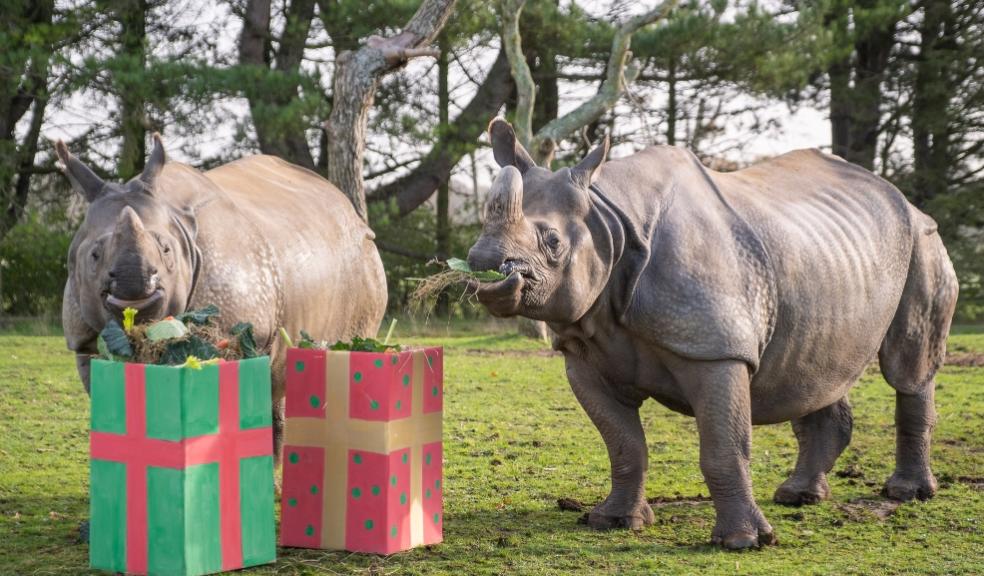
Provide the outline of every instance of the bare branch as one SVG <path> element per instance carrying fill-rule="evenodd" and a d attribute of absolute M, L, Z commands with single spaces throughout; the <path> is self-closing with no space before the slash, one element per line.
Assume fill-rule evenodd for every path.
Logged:
<path fill-rule="evenodd" d="M 533 137 L 528 148 L 536 161 L 551 158 L 558 141 L 600 118 L 604 113 L 615 105 L 627 85 L 631 84 L 639 74 L 639 68 L 631 62 L 630 44 L 632 35 L 641 28 L 665 18 L 677 4 L 677 0 L 666 0 L 658 7 L 646 13 L 631 18 L 622 25 L 614 36 L 605 79 L 595 95 L 570 112 L 549 122 Z"/>
<path fill-rule="evenodd" d="M 516 86 L 517 100 L 513 125 L 517 138 L 524 147 L 529 147 L 532 137 L 532 123 L 536 89 L 531 72 L 522 49 L 522 41 L 519 30 L 519 18 L 526 0 L 500 0 L 499 5 L 502 22 L 502 41 L 510 66 L 512 76 Z"/>

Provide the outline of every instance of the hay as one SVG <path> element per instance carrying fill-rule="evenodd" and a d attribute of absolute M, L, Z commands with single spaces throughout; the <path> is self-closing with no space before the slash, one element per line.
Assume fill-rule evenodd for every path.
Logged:
<path fill-rule="evenodd" d="M 131 362 L 146 364 L 159 364 L 168 346 L 173 343 L 188 339 L 193 336 L 200 338 L 218 349 L 219 353 L 217 357 L 229 361 L 240 360 L 244 357 L 237 338 L 224 332 L 211 322 L 201 325 L 191 323 L 187 324 L 188 334 L 182 338 L 156 341 L 152 341 L 145 336 L 148 325 L 135 325 L 128 335 L 134 352 Z M 262 355 L 264 351 L 257 350 Z"/>
<path fill-rule="evenodd" d="M 454 270 L 446 270 L 424 278 L 417 279 L 418 285 L 410 297 L 409 302 L 410 312 L 415 315 L 425 309 L 431 309 L 436 302 L 437 296 L 450 287 L 457 285 L 463 285 L 470 280 L 474 280 L 473 276 L 468 273 Z M 470 295 L 466 288 L 460 297 L 462 299 Z"/>

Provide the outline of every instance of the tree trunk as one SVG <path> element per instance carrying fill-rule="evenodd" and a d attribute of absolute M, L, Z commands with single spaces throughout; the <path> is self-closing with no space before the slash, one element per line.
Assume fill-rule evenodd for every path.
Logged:
<path fill-rule="evenodd" d="M 144 87 L 139 84 L 135 85 L 129 78 L 141 78 L 146 64 L 146 13 L 149 9 L 146 0 L 127 0 L 118 4 L 116 15 L 121 26 L 120 50 L 117 56 L 123 59 L 122 74 L 118 71 L 113 83 L 120 105 L 120 129 L 122 144 L 117 172 L 121 180 L 128 180 L 141 173 L 143 169 L 146 155 L 145 141 L 147 129 L 146 112 L 146 103 L 144 97 Z"/>
<path fill-rule="evenodd" d="M 672 146 L 676 144 L 676 124 L 678 112 L 677 103 L 677 92 L 676 61 L 675 57 L 671 54 L 668 62 L 667 73 L 667 90 L 668 94 L 667 107 L 667 144 Z"/>
<path fill-rule="evenodd" d="M 850 79 L 851 70 L 850 57 L 831 65 L 828 71 L 830 86 L 830 114 L 832 153 L 844 159 L 849 158 L 850 140 L 850 125 L 852 113 L 851 102 Z"/>
<path fill-rule="evenodd" d="M 891 20 L 868 34 L 864 39 L 856 43 L 856 62 L 852 101 L 852 115 L 850 127 L 848 160 L 873 171 L 881 123 L 882 83 L 895 40 L 896 20 Z"/>
<path fill-rule="evenodd" d="M 17 4 L 23 11 L 5 14 L 14 24 L 14 33 L 8 34 L 0 49 L 4 49 L 4 66 L 0 66 L 0 241 L 20 221 L 26 207 L 40 132 L 48 99 L 47 91 L 50 54 L 52 47 L 50 34 L 45 31 L 34 35 L 35 27 L 45 29 L 51 25 L 54 12 L 54 0 Z M 30 110 L 32 117 L 24 140 L 17 142 L 16 126 Z"/>
<path fill-rule="evenodd" d="M 921 36 L 920 51 L 916 65 L 916 78 L 914 87 L 912 121 L 914 152 L 914 181 L 913 200 L 919 207 L 936 196 L 946 193 L 948 187 L 947 178 L 951 163 L 949 117 L 950 100 L 953 93 L 953 81 L 949 68 L 954 40 L 952 36 L 953 20 L 952 8 L 948 0 L 928 0 L 924 3 L 925 11 L 920 31 Z"/>
<path fill-rule="evenodd" d="M 271 0 L 248 0 L 244 11 L 243 26 L 239 41 L 239 61 L 241 65 L 254 67 L 259 78 L 268 74 L 273 62 L 273 72 L 280 76 L 275 82 L 259 81 L 248 83 L 244 91 L 250 107 L 250 111 L 260 148 L 263 153 L 277 156 L 312 170 L 316 168 L 314 157 L 307 142 L 305 125 L 285 125 L 280 115 L 282 111 L 298 98 L 300 66 L 314 13 L 315 0 L 294 0 L 285 7 L 286 24 L 274 54 L 270 36 Z"/>
<path fill-rule="evenodd" d="M 437 56 L 439 52 L 426 48 L 442 29 L 455 5 L 455 0 L 424 0 L 415 14 L 400 34 L 389 37 L 370 37 L 359 50 L 342 52 L 336 59 L 333 83 L 333 106 L 325 127 L 327 135 L 327 178 L 348 196 L 359 215 L 368 220 L 364 182 L 362 171 L 369 109 L 372 105 L 378 82 L 385 74 L 402 66 L 411 58 L 419 56 Z"/>
<path fill-rule="evenodd" d="M 439 260 L 445 261 L 450 257 L 451 247 L 449 206 L 450 202 L 450 193 L 449 180 L 445 179 L 438 188 L 436 223 L 436 255 Z M 442 134 L 449 129 L 449 108 L 450 104 L 448 80 L 449 72 L 448 53 L 449 49 L 447 36 L 443 34 L 439 38 L 440 53 L 438 60 L 438 82 L 439 116 L 438 133 Z M 439 294 L 437 302 L 437 313 L 442 316 L 446 316 L 449 311 L 449 294 L 445 291 Z"/>

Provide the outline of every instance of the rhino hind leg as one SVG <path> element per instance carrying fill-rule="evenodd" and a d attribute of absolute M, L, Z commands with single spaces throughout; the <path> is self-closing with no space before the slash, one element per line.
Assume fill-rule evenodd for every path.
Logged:
<path fill-rule="evenodd" d="M 885 484 L 883 494 L 890 498 L 903 501 L 932 498 L 938 485 L 930 467 L 930 451 L 932 432 L 937 418 L 934 403 L 935 375 L 943 362 L 950 325 L 957 298 L 958 284 L 949 259 L 938 235 L 931 232 L 917 234 L 906 283 L 898 309 L 879 351 L 880 366 L 885 379 L 896 391 L 896 469 Z"/>
<path fill-rule="evenodd" d="M 800 448 L 795 468 L 790 477 L 779 486 L 774 495 L 774 501 L 780 504 L 798 506 L 817 503 L 830 497 L 830 490 L 826 477 L 837 459 L 850 442 L 852 434 L 853 422 L 851 407 L 847 395 L 833 404 L 803 417 L 793 420 L 792 426 Z"/>

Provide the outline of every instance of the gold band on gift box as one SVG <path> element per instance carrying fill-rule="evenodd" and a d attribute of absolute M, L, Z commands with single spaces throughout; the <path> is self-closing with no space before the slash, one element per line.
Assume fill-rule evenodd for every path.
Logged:
<path fill-rule="evenodd" d="M 349 418 L 350 352 L 326 351 L 325 402 L 326 414 L 324 419 L 294 417 L 288 421 L 285 433 L 285 445 L 323 447 L 325 452 L 321 544 L 324 549 L 345 549 L 348 450 L 386 454 L 410 447 L 410 547 L 423 544 L 422 475 L 422 445 L 442 440 L 442 412 L 424 413 L 424 370 L 428 366 L 424 350 L 415 350 L 412 354 L 413 369 L 411 415 L 407 418 L 388 421 L 372 421 Z"/>

